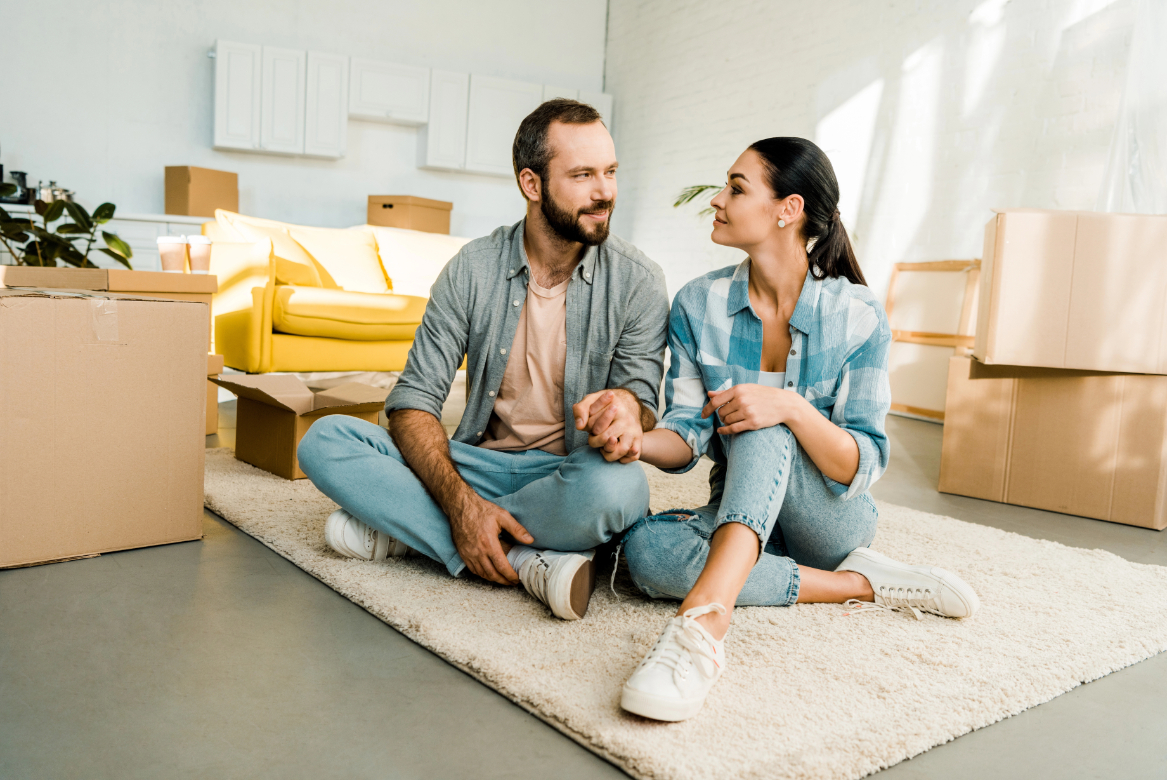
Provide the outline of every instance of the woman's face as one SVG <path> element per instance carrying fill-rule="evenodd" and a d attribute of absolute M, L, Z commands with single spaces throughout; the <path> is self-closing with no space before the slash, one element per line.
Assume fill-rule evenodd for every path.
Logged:
<path fill-rule="evenodd" d="M 797 229 L 787 213 L 790 199 L 776 200 L 767 180 L 764 164 L 756 152 L 747 148 L 729 170 L 725 188 L 710 201 L 715 211 L 713 228 L 711 237 L 714 243 L 746 250 L 761 244 L 781 229 L 792 230 Z M 778 228 L 778 221 L 785 216 L 787 224 L 785 228 Z"/>

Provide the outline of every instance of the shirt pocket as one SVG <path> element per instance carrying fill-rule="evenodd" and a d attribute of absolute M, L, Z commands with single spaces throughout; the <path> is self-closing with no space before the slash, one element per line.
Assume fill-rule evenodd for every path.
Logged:
<path fill-rule="evenodd" d="M 829 419 L 837 400 L 837 395 L 833 394 L 829 395 L 820 391 L 813 387 L 808 387 L 804 394 L 804 398 Z"/>

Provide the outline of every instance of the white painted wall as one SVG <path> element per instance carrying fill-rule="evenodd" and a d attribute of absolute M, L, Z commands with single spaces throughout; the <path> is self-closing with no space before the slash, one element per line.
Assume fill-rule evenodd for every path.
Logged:
<path fill-rule="evenodd" d="M 368 194 L 410 194 L 454 202 L 452 233 L 475 237 L 521 218 L 524 206 L 514 182 L 499 178 L 417 170 L 416 129 L 350 121 L 347 158 L 337 161 L 284 158 L 211 150 L 213 61 L 205 56 L 217 38 L 379 59 L 594 90 L 602 88 L 606 0 L 336 0 L 326 3 L 291 3 L 278 0 L 174 0 L 30 3 L 25 0 L 0 0 L 3 70 L 0 80 L 0 161 L 7 170 L 27 170 L 32 180 L 51 179 L 78 192 L 81 202 L 91 206 L 110 199 L 122 212 L 159 213 L 163 212 L 163 168 L 168 165 L 193 165 L 238 172 L 241 211 L 262 217 L 321 226 L 347 226 L 364 222 Z"/>
<path fill-rule="evenodd" d="M 983 228 L 994 207 L 1093 208 L 1100 190 L 1123 88 L 1133 16 L 1132 0 L 829 0 L 817 4 L 784 0 L 611 0 L 605 86 L 619 107 L 614 121 L 622 170 L 614 228 L 665 267 L 671 294 L 692 277 L 738 260 L 740 253 L 711 245 L 709 220 L 695 217 L 700 206 L 671 208 L 676 195 L 685 185 L 723 182 L 726 170 L 750 142 L 768 136 L 795 135 L 815 139 L 834 161 L 843 191 L 841 209 L 871 286 L 882 296 L 893 262 L 981 257 Z"/>

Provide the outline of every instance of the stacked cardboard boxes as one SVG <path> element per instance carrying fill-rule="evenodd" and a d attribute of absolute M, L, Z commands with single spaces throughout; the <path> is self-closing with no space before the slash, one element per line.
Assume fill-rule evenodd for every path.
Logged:
<path fill-rule="evenodd" d="M 1167 217 L 1028 210 L 998 212 L 986 227 L 976 339 L 972 357 L 953 357 L 950 363 L 940 483 L 940 491 L 1151 528 L 1167 528 Z"/>

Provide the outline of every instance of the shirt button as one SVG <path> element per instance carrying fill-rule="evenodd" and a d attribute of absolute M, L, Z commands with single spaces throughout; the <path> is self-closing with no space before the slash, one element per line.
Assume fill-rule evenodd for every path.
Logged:
<path fill-rule="evenodd" d="M 520 305 L 520 301 L 516 300 L 514 301 L 513 302 L 513 306 L 517 307 Z"/>
<path fill-rule="evenodd" d="M 788 382 L 787 387 L 793 387 L 793 382 Z"/>
<path fill-rule="evenodd" d="M 495 391 L 489 391 L 488 394 L 490 397 L 494 397 L 496 395 Z"/>
<path fill-rule="evenodd" d="M 475 433 L 477 436 L 481 436 L 482 435 L 482 431 L 479 431 Z"/>
<path fill-rule="evenodd" d="M 797 351 L 794 349 L 792 349 L 790 353 L 792 356 L 797 354 Z"/>
<path fill-rule="evenodd" d="M 507 351 L 505 348 L 501 348 L 503 349 L 500 349 L 500 354 L 501 354 L 505 355 Z"/>

